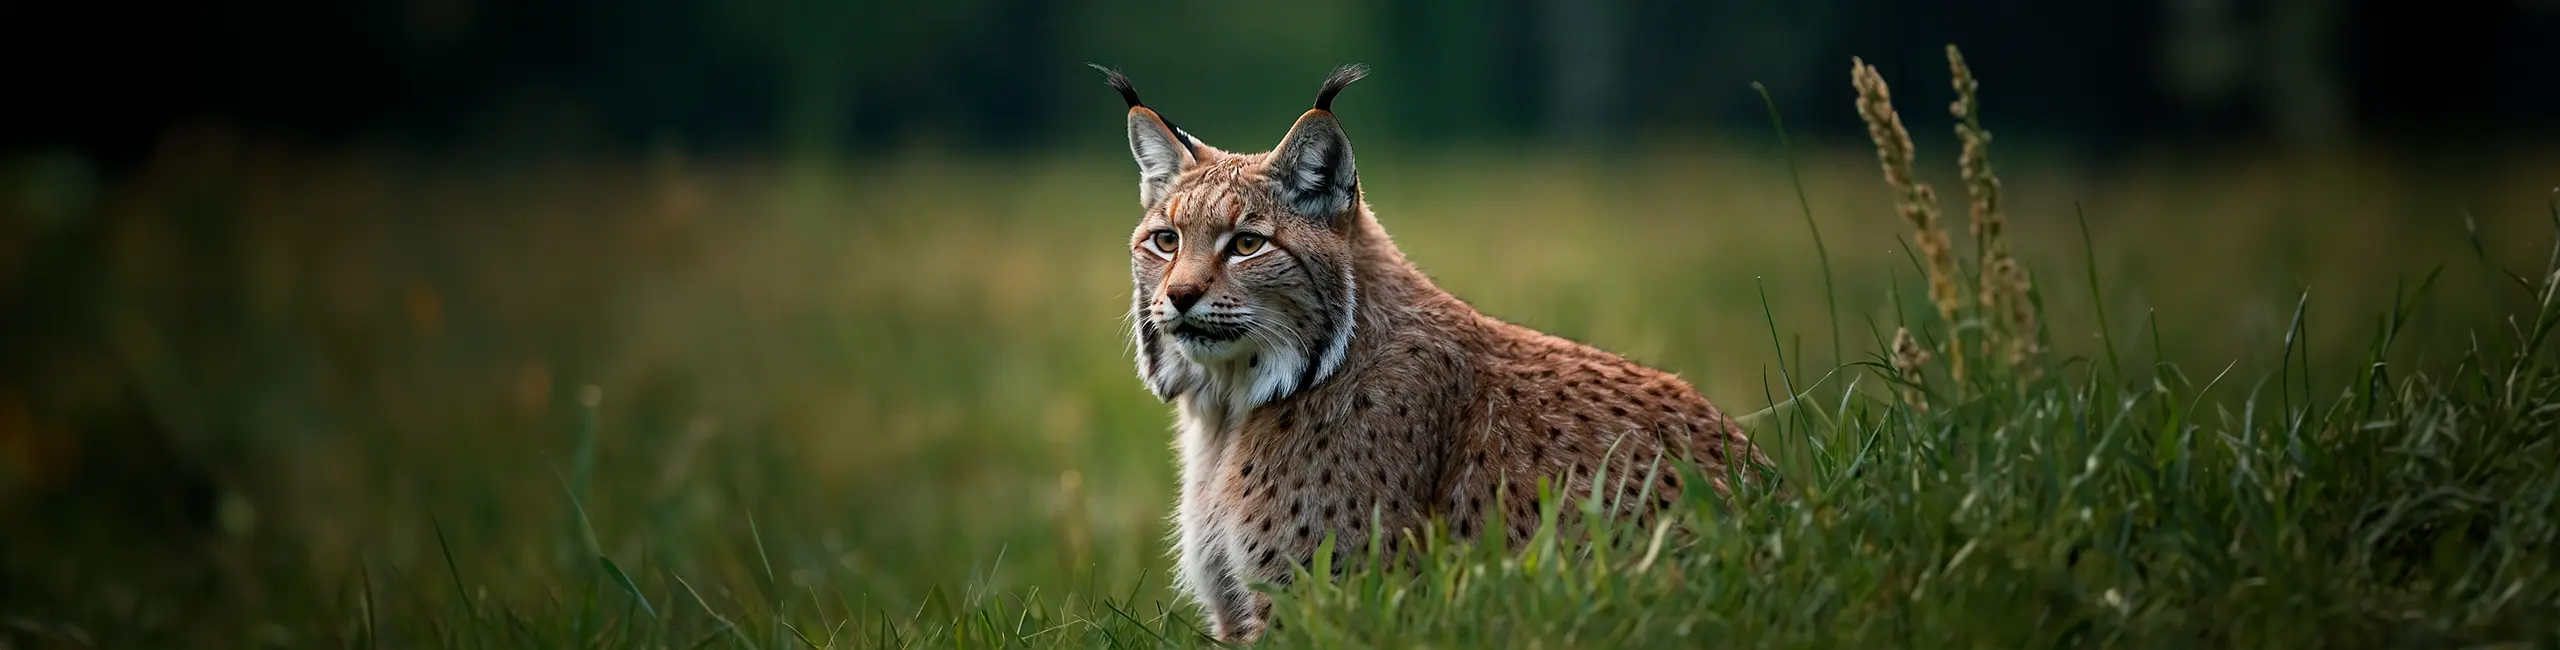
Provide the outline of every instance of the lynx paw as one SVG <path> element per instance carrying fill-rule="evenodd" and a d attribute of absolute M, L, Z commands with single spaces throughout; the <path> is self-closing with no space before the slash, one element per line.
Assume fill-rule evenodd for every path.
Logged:
<path fill-rule="evenodd" d="M 1264 621 L 1258 617 L 1232 621 L 1221 621 L 1213 625 L 1213 634 L 1219 642 L 1234 645 L 1250 645 L 1256 642 L 1265 630 Z"/>

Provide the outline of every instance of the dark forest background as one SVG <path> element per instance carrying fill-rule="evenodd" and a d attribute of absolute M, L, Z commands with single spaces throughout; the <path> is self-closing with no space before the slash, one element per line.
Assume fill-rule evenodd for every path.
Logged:
<path fill-rule="evenodd" d="M 1764 81 L 1794 121 L 1815 132 L 1855 133 L 1838 79 L 1854 54 L 1894 72 L 1937 73 L 1943 44 L 1960 43 L 1999 75 L 1984 93 L 2013 132 L 2101 152 L 2166 140 L 2239 140 L 2314 147 L 2358 140 L 2417 146 L 2500 141 L 2560 129 L 2560 3 L 2549 0 L 2186 0 L 2110 2 L 1824 0 L 1659 2 L 1621 0 L 1331 1 L 1228 5 L 1164 1 L 949 0 L 935 2 L 695 1 L 257 0 L 192 4 L 14 2 L 0 8 L 0 75 L 10 80 L 14 117 L 0 123 L 0 148 L 68 148 L 112 162 L 131 162 L 172 126 L 208 122 L 301 141 L 378 143 L 407 148 L 507 147 L 606 153 L 672 146 L 701 151 L 767 150 L 882 151 L 922 144 L 1008 151 L 1107 136 L 1112 130 L 1075 117 L 1109 109 L 1081 61 L 1123 65 L 1159 103 L 1210 132 L 1297 105 L 1331 61 L 1367 61 L 1381 76 L 1356 99 L 1383 122 L 1369 129 L 1420 142 L 1567 141 L 1758 130 L 1764 119 L 1747 82 Z"/>

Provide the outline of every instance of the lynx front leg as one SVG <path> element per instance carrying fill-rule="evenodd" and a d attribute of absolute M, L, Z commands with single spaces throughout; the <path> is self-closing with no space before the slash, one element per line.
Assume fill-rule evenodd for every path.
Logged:
<path fill-rule="evenodd" d="M 1272 603 L 1269 595 L 1249 589 L 1238 601 L 1243 615 L 1239 618 L 1238 623 L 1219 633 L 1220 640 L 1236 644 L 1252 644 L 1264 633 L 1269 622 Z"/>
<path fill-rule="evenodd" d="M 1219 522 L 1210 503 L 1206 481 L 1186 481 L 1176 523 L 1179 528 L 1177 568 L 1181 585 L 1198 603 L 1215 636 L 1223 641 L 1243 641 L 1251 637 L 1241 636 L 1252 616 L 1248 591 L 1234 578 L 1233 563 L 1217 533 Z"/>

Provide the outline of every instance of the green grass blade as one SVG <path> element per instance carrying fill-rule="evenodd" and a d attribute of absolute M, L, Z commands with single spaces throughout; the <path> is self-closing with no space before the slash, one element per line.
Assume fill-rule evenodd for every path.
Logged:
<path fill-rule="evenodd" d="M 633 580 L 608 557 L 598 555 L 597 559 L 602 569 L 630 594 L 634 601 L 653 620 L 658 619 L 658 614 L 647 597 Z"/>
<path fill-rule="evenodd" d="M 713 617 L 737 642 L 750 648 L 757 647 L 753 640 L 746 636 L 732 620 L 713 609 L 694 587 L 681 576 L 670 572 L 669 576 L 685 589 L 703 610 L 707 614 Z"/>
<path fill-rule="evenodd" d="M 379 648 L 380 634 L 378 624 L 378 606 L 374 598 L 375 591 L 370 576 L 370 569 L 360 556 L 358 563 L 363 595 L 359 603 L 362 609 L 362 631 L 368 648 Z"/>
<path fill-rule="evenodd" d="M 1789 402 L 1794 403 L 1798 390 L 1786 365 L 1786 351 L 1774 319 L 1774 313 L 1770 307 L 1764 282 L 1755 277 L 1755 282 L 1764 318 L 1775 352 L 1779 358 L 1778 365 L 1783 386 L 1790 397 Z M 1804 415 L 1804 409 L 1798 408 L 1794 410 L 1801 425 L 1809 427 L 1813 425 L 1808 416 Z M 1777 406 L 1773 402 L 1772 409 Z"/>
<path fill-rule="evenodd" d="M 465 609 L 469 621 L 473 626 L 475 637 L 480 618 L 473 601 L 459 573 L 458 563 L 454 559 L 451 548 L 440 522 L 440 518 L 430 515 L 431 526 L 436 537 L 441 555 L 448 569 L 453 586 Z"/>
<path fill-rule="evenodd" d="M 2074 206 L 2084 247 L 2084 269 L 2091 300 L 2100 331 L 2102 344 L 2108 364 L 2108 374 L 2120 382 L 2124 379 L 2108 317 L 2108 307 L 2101 289 L 2098 271 L 2095 265 L 2096 257 L 2093 240 L 2087 223 L 2085 210 L 2079 202 L 2075 201 Z"/>
<path fill-rule="evenodd" d="M 601 555 L 599 542 L 578 492 L 567 479 L 555 471 L 555 478 L 559 481 L 572 509 L 573 521 L 582 551 L 588 555 Z"/>
<path fill-rule="evenodd" d="M 1834 274 L 1828 258 L 1827 249 L 1814 216 L 1796 157 L 1781 117 L 1767 88 L 1761 82 L 1753 81 L 1749 86 L 1760 95 L 1774 132 L 1778 138 L 1782 155 L 1787 167 L 1803 220 L 1813 241 L 1824 282 L 1825 305 L 1829 318 L 1834 364 L 1846 359 L 1841 340 Z"/>
<path fill-rule="evenodd" d="M 745 515 L 750 528 L 751 537 L 756 548 L 758 558 L 763 569 L 768 589 L 776 589 L 778 583 L 758 525 L 752 511 Z M 774 594 L 768 593 L 769 598 Z"/>

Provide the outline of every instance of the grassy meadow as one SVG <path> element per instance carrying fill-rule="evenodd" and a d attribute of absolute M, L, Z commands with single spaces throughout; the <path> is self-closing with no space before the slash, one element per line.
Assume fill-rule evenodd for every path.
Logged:
<path fill-rule="evenodd" d="M 172 139 L 142 172 L 98 188 L 89 207 L 48 217 L 17 207 L 0 280 L 20 309 L 17 373 L 0 386 L 0 645 L 11 647 L 567 647 L 1200 646 L 1199 620 L 1166 589 L 1171 417 L 1134 379 L 1124 327 L 1134 170 L 1116 144 L 1008 157 L 923 153 L 821 165 L 669 154 L 633 160 L 496 161 L 302 149 L 207 133 Z M 1762 423 L 1794 498 L 1690 495 L 1671 528 L 1556 532 L 1529 550 L 1443 548 L 1410 573 L 1361 573 L 1284 593 L 1272 647 L 2432 646 L 2556 639 L 2560 394 L 2548 332 L 2557 157 L 2512 155 L 2459 166 L 2418 165 L 2375 154 L 2164 153 L 2106 165 L 2004 149 L 2012 247 L 2035 274 L 2049 348 L 2039 374 L 1982 375 L 1966 386 L 1933 369 L 1926 412 L 1899 403 L 1878 356 L 1899 323 L 1941 336 L 1872 151 L 1856 140 L 1797 142 L 1804 202 L 1772 137 L 1591 154 L 1361 147 L 1368 201 L 1414 261 L 1478 308 L 1680 373 L 1730 412 L 1753 412 L 1808 386 L 1820 405 Z M 1954 146 L 1922 140 L 1922 166 L 1963 240 Z"/>

